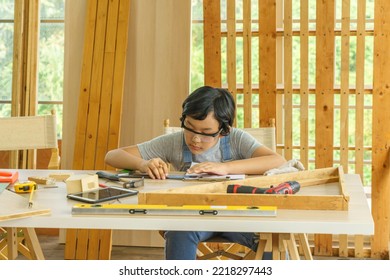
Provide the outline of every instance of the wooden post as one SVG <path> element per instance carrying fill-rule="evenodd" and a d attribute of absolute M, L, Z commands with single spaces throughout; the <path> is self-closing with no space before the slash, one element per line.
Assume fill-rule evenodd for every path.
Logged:
<path fill-rule="evenodd" d="M 228 0 L 227 3 L 227 75 L 228 89 L 233 95 L 235 102 L 236 100 L 237 87 L 236 82 L 236 17 L 235 12 L 236 14 L 235 0 Z"/>
<path fill-rule="evenodd" d="M 259 1 L 259 89 L 260 111 L 260 127 L 267 126 L 270 118 L 276 119 L 276 0 L 265 0 L 263 1 Z"/>
<path fill-rule="evenodd" d="M 244 82 L 243 86 L 244 94 L 244 127 L 247 128 L 252 127 L 252 71 L 251 67 L 252 63 L 251 51 L 252 47 L 251 24 L 251 0 L 244 0 L 243 5 L 243 74 Z"/>
<path fill-rule="evenodd" d="M 334 0 L 323 1 L 317 0 L 316 45 L 316 126 L 315 130 L 316 136 L 316 147 L 315 160 L 316 168 L 321 168 L 333 166 L 333 157 L 334 105 L 334 49 L 335 5 Z M 315 235 L 315 254 L 332 256 L 332 235 Z"/>
<path fill-rule="evenodd" d="M 203 3 L 204 25 L 204 75 L 205 85 L 217 87 L 221 87 L 222 82 L 221 79 L 221 40 L 220 5 L 220 1 L 210 0 L 204 0 Z"/>
<path fill-rule="evenodd" d="M 288 160 L 292 159 L 293 153 L 293 145 L 292 141 L 293 131 L 293 97 L 292 90 L 293 92 L 292 83 L 292 21 L 292 0 L 285 0 L 284 3 L 284 76 L 284 114 L 285 112 L 284 121 L 285 126 L 284 129 L 284 157 Z"/>
<path fill-rule="evenodd" d="M 301 147 L 300 156 L 300 160 L 306 168 L 308 168 L 309 160 L 309 137 L 308 133 L 309 129 L 309 62 L 308 64 L 309 58 L 308 54 L 309 44 L 309 21 L 308 0 L 301 0 L 300 21 L 301 19 L 300 26 L 301 30 L 300 37 L 300 94 L 301 98 L 300 111 L 300 149 Z"/>
<path fill-rule="evenodd" d="M 373 118 L 372 143 L 373 147 L 372 158 L 372 213 L 375 224 L 375 233 L 371 245 L 372 258 L 383 258 L 389 254 L 389 244 L 390 226 L 389 222 L 390 210 L 390 124 L 390 65 L 389 61 L 390 53 L 390 21 L 389 17 L 390 11 L 390 2 L 386 0 L 375 0 L 374 45 L 373 110 Z"/>

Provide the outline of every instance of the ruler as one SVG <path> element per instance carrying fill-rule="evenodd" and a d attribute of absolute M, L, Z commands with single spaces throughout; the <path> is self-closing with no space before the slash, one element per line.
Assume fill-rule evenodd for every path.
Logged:
<path fill-rule="evenodd" d="M 72 207 L 72 215 L 130 215 L 128 216 L 136 215 L 172 215 L 183 216 L 181 215 L 202 216 L 276 216 L 277 207 L 273 206 L 217 206 L 195 205 L 172 206 L 162 205 L 125 204 L 77 204 Z"/>

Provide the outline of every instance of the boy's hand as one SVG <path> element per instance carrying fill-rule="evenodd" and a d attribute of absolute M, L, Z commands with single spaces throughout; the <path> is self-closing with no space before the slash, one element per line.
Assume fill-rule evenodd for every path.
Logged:
<path fill-rule="evenodd" d="M 168 173 L 168 166 L 162 159 L 158 158 L 157 158 L 152 159 L 147 161 L 144 161 L 141 165 L 140 171 L 148 173 L 149 176 L 153 179 L 160 179 L 165 180 Z"/>
<path fill-rule="evenodd" d="M 225 175 L 229 174 L 227 169 L 226 168 L 226 164 L 222 163 L 212 162 L 203 162 L 193 166 L 186 171 L 190 174 L 193 173 L 199 174 L 200 173 L 205 173 L 219 175 Z"/>

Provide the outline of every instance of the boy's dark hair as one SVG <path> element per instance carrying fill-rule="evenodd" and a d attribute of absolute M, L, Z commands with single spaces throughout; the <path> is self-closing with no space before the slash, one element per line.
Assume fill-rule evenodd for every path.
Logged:
<path fill-rule="evenodd" d="M 190 94 L 184 101 L 182 105 L 182 115 L 180 119 L 183 122 L 186 116 L 189 116 L 197 120 L 204 120 L 210 112 L 214 112 L 214 116 L 219 123 L 219 129 L 222 129 L 221 135 L 227 136 L 230 132 L 230 128 L 233 124 L 235 116 L 235 103 L 233 97 L 227 90 L 220 88 L 215 88 L 208 86 L 204 86 L 197 89 Z"/>

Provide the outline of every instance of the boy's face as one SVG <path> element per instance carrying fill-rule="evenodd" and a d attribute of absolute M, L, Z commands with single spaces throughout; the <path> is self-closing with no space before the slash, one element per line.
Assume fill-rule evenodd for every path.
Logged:
<path fill-rule="evenodd" d="M 194 154 L 200 154 L 206 151 L 212 147 L 216 144 L 220 136 L 221 131 L 219 127 L 219 123 L 214 117 L 214 112 L 210 112 L 204 120 L 197 120 L 187 115 L 183 123 L 185 141 L 190 150 Z"/>

